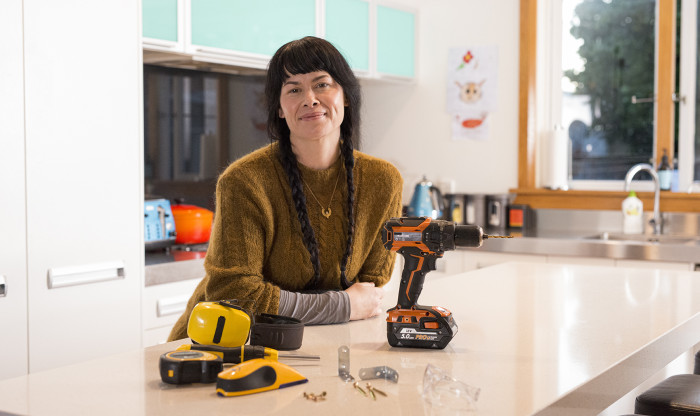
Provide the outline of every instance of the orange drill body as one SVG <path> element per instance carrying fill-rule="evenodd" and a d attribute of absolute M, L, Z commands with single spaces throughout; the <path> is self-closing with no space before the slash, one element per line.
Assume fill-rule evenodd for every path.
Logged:
<path fill-rule="evenodd" d="M 404 267 L 402 273 L 398 297 L 397 306 L 387 311 L 387 334 L 389 344 L 396 347 L 434 348 L 443 349 L 457 333 L 458 328 L 450 311 L 439 306 L 425 306 L 416 304 L 427 273 L 436 268 L 436 260 L 442 257 L 445 251 L 454 249 L 458 246 L 471 247 L 479 247 L 486 236 L 480 226 L 470 225 L 457 225 L 453 222 L 422 217 L 392 218 L 386 222 L 381 233 L 385 249 L 400 253 L 404 258 Z"/>

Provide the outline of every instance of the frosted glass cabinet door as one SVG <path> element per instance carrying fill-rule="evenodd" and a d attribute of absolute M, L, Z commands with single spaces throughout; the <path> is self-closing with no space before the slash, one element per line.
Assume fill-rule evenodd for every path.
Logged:
<path fill-rule="evenodd" d="M 142 14 L 143 36 L 145 38 L 159 39 L 167 41 L 178 42 L 178 0 L 142 0 Z"/>
<path fill-rule="evenodd" d="M 198 0 L 191 2 L 191 43 L 194 45 L 269 56 L 273 55 L 276 50 L 285 43 L 308 35 L 316 35 L 315 0 L 259 0 L 255 1 L 245 0 Z"/>
<path fill-rule="evenodd" d="M 325 7 L 325 38 L 336 46 L 348 61 L 354 70 L 363 71 L 369 71 L 369 5 L 367 1 L 359 0 L 326 0 Z"/>
<path fill-rule="evenodd" d="M 394 75 L 404 77 L 415 77 L 415 15 L 410 12 L 389 7 L 377 5 L 377 72 L 381 74 Z"/>

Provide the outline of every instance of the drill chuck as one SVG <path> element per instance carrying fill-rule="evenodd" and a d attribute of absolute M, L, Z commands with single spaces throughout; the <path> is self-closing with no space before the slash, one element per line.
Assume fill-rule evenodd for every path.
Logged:
<path fill-rule="evenodd" d="M 484 237 L 483 229 L 479 226 L 473 225 L 456 225 L 454 232 L 454 245 L 457 247 L 481 247 Z"/>

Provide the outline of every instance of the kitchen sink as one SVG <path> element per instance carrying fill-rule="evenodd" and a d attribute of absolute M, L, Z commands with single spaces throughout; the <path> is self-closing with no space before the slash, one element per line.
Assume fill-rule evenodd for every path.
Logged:
<path fill-rule="evenodd" d="M 648 243 L 671 244 L 684 244 L 694 242 L 700 242 L 700 237 L 694 236 L 672 235 L 658 234 L 660 235 L 648 234 L 625 234 L 604 232 L 594 235 L 585 237 L 586 239 L 604 241 L 614 241 L 634 243 Z"/>

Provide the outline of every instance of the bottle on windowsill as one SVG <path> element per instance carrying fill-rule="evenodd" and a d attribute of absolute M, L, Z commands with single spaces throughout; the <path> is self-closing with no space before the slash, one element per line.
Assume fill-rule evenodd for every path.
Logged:
<path fill-rule="evenodd" d="M 664 149 L 662 158 L 657 170 L 659 178 L 659 183 L 661 191 L 667 191 L 671 190 L 671 186 L 673 174 L 672 168 L 669 162 L 667 151 L 668 150 Z"/>

